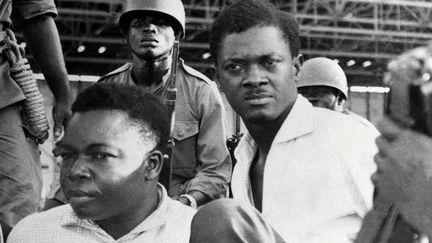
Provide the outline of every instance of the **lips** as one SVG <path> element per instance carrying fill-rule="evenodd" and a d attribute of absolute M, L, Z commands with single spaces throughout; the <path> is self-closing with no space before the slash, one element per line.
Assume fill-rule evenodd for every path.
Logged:
<path fill-rule="evenodd" d="M 74 190 L 72 191 L 68 191 L 66 194 L 66 198 L 67 198 L 69 203 L 73 205 L 75 205 L 85 203 L 95 199 L 95 194 L 83 191 L 78 190 Z"/>
<path fill-rule="evenodd" d="M 267 93 L 251 93 L 253 94 L 248 94 L 245 98 L 246 102 L 251 105 L 264 105 L 268 103 L 272 100 L 273 96 Z"/>
<path fill-rule="evenodd" d="M 159 41 L 155 38 L 152 36 L 145 36 L 139 41 L 142 43 L 158 43 Z"/>

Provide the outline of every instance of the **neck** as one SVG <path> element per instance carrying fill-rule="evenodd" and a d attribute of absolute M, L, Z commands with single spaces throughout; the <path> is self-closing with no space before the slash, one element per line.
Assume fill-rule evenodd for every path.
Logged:
<path fill-rule="evenodd" d="M 151 191 L 146 192 L 147 197 L 135 198 L 130 200 L 136 200 L 138 203 L 130 208 L 127 212 L 122 214 L 121 216 L 113 217 L 109 219 L 94 222 L 107 233 L 115 239 L 118 239 L 132 231 L 136 227 L 141 223 L 151 214 L 156 210 L 159 204 L 159 194 L 156 182 Z M 148 195 L 157 195 L 153 197 L 149 197 Z"/>
<path fill-rule="evenodd" d="M 268 153 L 270 149 L 274 139 L 280 128 L 288 116 L 290 112 L 292 107 L 289 107 L 277 118 L 275 120 L 266 122 L 257 122 L 251 123 L 245 121 L 245 125 L 252 137 L 255 141 L 262 152 Z"/>
<path fill-rule="evenodd" d="M 170 54 L 159 57 L 148 59 L 142 59 L 136 56 L 133 56 L 133 65 L 132 72 L 135 83 L 146 87 L 156 86 L 164 82 L 169 78 L 172 60 L 171 52 Z"/>

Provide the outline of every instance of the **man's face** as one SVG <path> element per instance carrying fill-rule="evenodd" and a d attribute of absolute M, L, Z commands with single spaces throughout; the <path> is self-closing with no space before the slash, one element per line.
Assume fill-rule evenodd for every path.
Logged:
<path fill-rule="evenodd" d="M 130 23 L 126 39 L 133 54 L 143 59 L 149 59 L 160 57 L 169 53 L 172 48 L 175 38 L 175 34 L 170 22 L 165 18 L 159 15 L 153 15 L 149 14 L 149 15 L 133 18 Z"/>
<path fill-rule="evenodd" d="M 296 73 L 297 58 L 293 59 L 289 48 L 289 44 L 284 40 L 282 32 L 276 27 L 272 26 L 264 27 L 253 27 L 243 32 L 229 34 L 222 39 L 221 46 L 218 54 L 217 63 L 217 72 L 218 78 L 231 106 L 242 117 L 245 122 L 260 124 L 263 122 L 269 122 L 273 121 L 283 113 L 289 112 L 297 97 L 297 90 L 294 80 Z"/>
<path fill-rule="evenodd" d="M 153 140 L 146 142 L 138 132 L 138 128 L 129 121 L 126 113 L 115 110 L 101 110 L 74 114 L 66 127 L 65 135 L 56 150 L 62 159 L 61 174 L 61 187 L 68 201 L 74 210 L 78 217 L 93 220 L 103 220 L 121 217 L 136 210 L 137 205 L 142 206 L 142 197 L 158 197 L 146 191 L 146 182 L 145 177 L 148 172 L 148 156 L 156 144 Z"/>
<path fill-rule="evenodd" d="M 310 101 L 314 107 L 319 107 L 337 111 L 342 111 L 341 108 L 342 103 L 338 101 L 338 97 L 335 94 L 331 88 L 319 86 L 305 86 L 307 87 L 302 87 L 298 88 L 298 92 Z"/>

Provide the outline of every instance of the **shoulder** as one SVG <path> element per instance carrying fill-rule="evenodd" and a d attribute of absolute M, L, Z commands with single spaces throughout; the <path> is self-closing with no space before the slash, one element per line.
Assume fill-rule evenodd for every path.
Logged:
<path fill-rule="evenodd" d="M 331 136 L 338 137 L 337 139 L 346 138 L 352 141 L 357 141 L 361 139 L 367 139 L 374 140 L 379 135 L 376 130 L 372 129 L 364 124 L 364 122 L 352 116 L 322 108 L 314 108 L 314 112 L 317 125 L 321 129 L 328 131 Z"/>
<path fill-rule="evenodd" d="M 116 69 L 101 77 L 98 82 L 104 82 L 115 77 L 125 73 L 129 71 L 131 69 L 132 65 L 131 63 L 127 63 Z"/>
<path fill-rule="evenodd" d="M 61 221 L 65 213 L 72 210 L 68 204 L 53 208 L 49 210 L 29 215 L 20 221 L 18 223 L 12 230 L 8 238 L 11 242 L 24 242 L 27 240 L 31 241 L 37 238 L 44 238 L 44 236 L 49 235 L 57 231 L 61 226 Z"/>
<path fill-rule="evenodd" d="M 206 84 L 212 85 L 215 83 L 212 81 L 206 76 L 200 72 L 193 68 L 185 64 L 183 60 L 181 58 L 179 61 L 179 67 L 184 71 L 185 75 L 193 78 Z"/>
<path fill-rule="evenodd" d="M 180 220 L 191 221 L 197 210 L 183 204 L 176 200 L 170 199 L 169 200 L 169 211 L 171 212 L 170 215 L 178 220 Z"/>
<path fill-rule="evenodd" d="M 62 216 L 68 211 L 71 210 L 70 205 L 66 204 L 61 206 L 55 207 L 49 210 L 40 212 L 38 213 L 32 214 L 26 217 L 18 223 L 15 227 L 27 226 L 30 224 L 40 224 L 40 222 L 49 222 L 60 221 Z"/>
<path fill-rule="evenodd" d="M 379 132 L 376 128 L 375 125 L 365 118 L 353 112 L 348 110 L 344 110 L 344 114 L 351 116 L 353 118 L 369 129 L 373 132 L 377 134 L 379 134 Z"/>

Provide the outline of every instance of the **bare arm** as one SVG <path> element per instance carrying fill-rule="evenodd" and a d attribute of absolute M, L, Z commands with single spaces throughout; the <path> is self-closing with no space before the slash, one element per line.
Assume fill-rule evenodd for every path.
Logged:
<path fill-rule="evenodd" d="M 36 62 L 41 69 L 50 88 L 55 98 L 55 104 L 53 108 L 54 128 L 54 136 L 57 137 L 61 135 L 62 127 L 66 123 L 70 115 L 70 107 L 72 100 L 72 96 L 68 79 L 59 37 L 58 31 L 53 18 L 49 15 L 42 15 L 26 21 L 23 25 L 23 30 L 25 39 L 34 57 Z"/>

